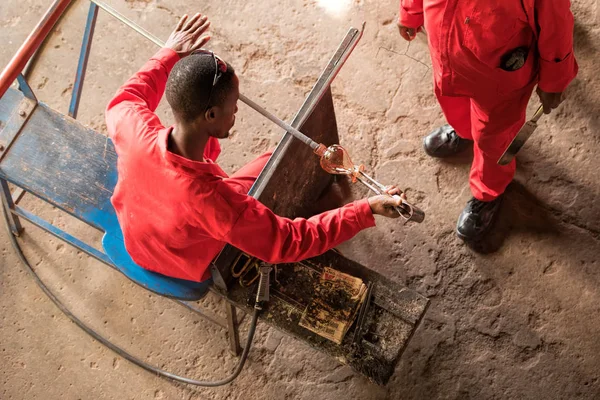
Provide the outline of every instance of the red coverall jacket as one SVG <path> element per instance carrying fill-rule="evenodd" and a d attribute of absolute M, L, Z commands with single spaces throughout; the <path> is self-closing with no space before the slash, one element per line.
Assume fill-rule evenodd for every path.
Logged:
<path fill-rule="evenodd" d="M 276 215 L 261 203 L 246 194 L 251 183 L 241 191 L 239 182 L 232 182 L 225 172 L 214 162 L 221 151 L 216 139 L 209 140 L 204 155 L 210 162 L 197 162 L 183 158 L 167 150 L 167 141 L 172 128 L 165 128 L 154 112 L 164 92 L 168 75 L 180 56 L 170 49 L 162 49 L 120 88 L 107 107 L 106 118 L 108 131 L 114 143 L 118 158 L 118 181 L 112 200 L 124 236 L 126 248 L 134 261 L 144 268 L 172 277 L 195 281 L 207 280 L 210 276 L 209 264 L 225 245 L 229 243 L 249 254 L 271 263 L 293 262 L 318 255 L 353 237 L 361 230 L 376 225 L 366 198 L 311 218 L 290 220 Z"/>
<path fill-rule="evenodd" d="M 472 194 L 480 200 L 489 201 L 500 195 L 513 178 L 516 166 L 515 161 L 506 166 L 497 166 L 497 160 L 524 123 L 526 106 L 536 82 L 544 92 L 563 92 L 577 74 L 577 65 L 573 52 L 573 17 L 568 0 L 400 0 L 399 22 L 406 27 L 416 28 L 424 25 L 427 33 L 433 69 L 436 95 L 447 119 L 461 137 L 474 140 L 474 157 L 470 178 Z M 500 67 L 503 55 L 521 47 L 529 48 L 529 52 L 524 66 L 514 71 L 506 71 Z"/>
<path fill-rule="evenodd" d="M 451 0 L 401 0 L 399 21 L 405 26 L 416 28 L 424 25 L 427 32 L 436 83 L 441 87 L 443 95 L 464 95 L 506 93 L 523 88 L 539 75 L 539 87 L 546 92 L 563 92 L 576 75 L 577 67 L 573 52 L 573 19 L 569 0 L 478 0 L 465 1 Z M 498 67 L 503 54 L 524 45 L 530 47 L 533 57 L 529 57 L 526 64 L 517 76 Z"/>

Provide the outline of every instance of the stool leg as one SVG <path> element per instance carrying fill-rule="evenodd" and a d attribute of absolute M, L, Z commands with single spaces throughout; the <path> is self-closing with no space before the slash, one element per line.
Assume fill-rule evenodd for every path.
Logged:
<path fill-rule="evenodd" d="M 9 216 L 10 226 L 11 231 L 15 236 L 19 236 L 23 231 L 19 218 L 11 212 L 15 207 L 9 187 L 7 181 L 3 179 L 0 179 L 0 196 L 5 209 Z"/>
<path fill-rule="evenodd" d="M 234 306 L 229 302 L 225 300 L 225 305 L 227 316 L 228 334 L 228 338 L 230 346 L 230 350 L 233 355 L 238 356 L 241 351 L 239 340 L 238 324 L 236 311 Z"/>

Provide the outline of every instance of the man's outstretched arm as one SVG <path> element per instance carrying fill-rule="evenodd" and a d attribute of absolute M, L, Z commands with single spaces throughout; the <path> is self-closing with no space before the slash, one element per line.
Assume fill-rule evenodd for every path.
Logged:
<path fill-rule="evenodd" d="M 185 14 L 181 19 L 162 49 L 153 56 L 147 63 L 118 90 L 114 98 L 109 102 L 106 112 L 107 130 L 114 141 L 118 133 L 117 126 L 125 126 L 129 132 L 137 129 L 128 129 L 129 125 L 140 123 L 149 127 L 162 127 L 158 118 L 154 113 L 164 93 L 169 73 L 177 61 L 207 43 L 210 37 L 202 34 L 208 29 L 210 23 L 206 17 L 198 13 L 190 19 Z"/>
<path fill-rule="evenodd" d="M 307 219 L 300 218 L 290 219 L 279 216 L 257 200 L 238 191 L 226 182 L 222 182 L 208 199 L 204 201 L 198 210 L 196 223 L 212 234 L 215 239 L 229 243 L 250 255 L 271 263 L 280 263 L 293 262 L 319 255 L 356 235 L 360 231 L 375 225 L 374 214 L 396 219 L 400 215 L 392 208 L 400 204 L 400 198 L 391 196 L 400 195 L 405 198 L 401 191 L 395 186 L 388 187 L 386 191 L 387 195 L 380 195 L 357 201 L 336 209 L 325 212 Z M 214 211 L 210 213 L 205 212 L 207 208 Z"/>

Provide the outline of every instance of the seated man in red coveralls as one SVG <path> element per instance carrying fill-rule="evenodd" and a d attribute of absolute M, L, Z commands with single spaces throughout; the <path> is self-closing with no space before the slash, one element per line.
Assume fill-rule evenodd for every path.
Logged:
<path fill-rule="evenodd" d="M 307 219 L 287 219 L 278 216 L 247 193 L 271 154 L 266 154 L 242 168 L 230 177 L 215 163 L 220 151 L 218 139 L 226 138 L 234 124 L 239 93 L 238 80 L 232 67 L 211 52 L 199 49 L 210 39 L 204 33 L 210 24 L 204 15 L 197 14 L 191 18 L 183 17 L 163 48 L 120 88 L 107 107 L 106 116 L 107 126 L 118 156 L 118 181 L 112 200 L 124 237 L 126 247 L 133 260 L 143 268 L 168 276 L 195 282 L 210 282 L 209 265 L 227 242 L 249 254 L 270 263 L 294 262 L 321 254 L 356 235 L 361 230 L 375 225 L 374 213 L 393 218 L 398 216 L 392 207 L 401 202 L 389 196 L 377 196 L 361 200 Z M 175 119 L 174 127 L 164 127 L 154 112 L 165 90 Z M 392 195 L 401 193 L 396 187 L 389 187 L 387 193 Z"/>
<path fill-rule="evenodd" d="M 474 154 L 470 175 L 470 186 L 473 196 L 458 219 L 457 235 L 464 240 L 475 240 L 484 236 L 490 229 L 499 208 L 501 197 L 514 175 L 516 167 L 515 160 L 505 166 L 498 165 L 497 161 L 525 122 L 526 108 L 535 85 L 546 114 L 556 107 L 564 100 L 563 92 L 576 75 L 578 68 L 573 52 L 573 32 L 574 22 L 569 0 L 542 1 L 538 0 L 401 0 L 398 24 L 401 36 L 410 42 L 423 25 L 427 33 L 434 75 L 435 94 L 449 124 L 435 130 L 424 139 L 425 152 L 432 157 L 445 157 L 461 152 L 472 145 Z"/>

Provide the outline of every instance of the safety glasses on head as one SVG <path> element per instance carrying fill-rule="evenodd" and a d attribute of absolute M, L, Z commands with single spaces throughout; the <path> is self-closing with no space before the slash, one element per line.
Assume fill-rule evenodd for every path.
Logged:
<path fill-rule="evenodd" d="M 202 55 L 209 55 L 213 58 L 215 65 L 215 71 L 212 84 L 205 109 L 206 111 L 210 107 L 212 95 L 214 88 L 221 77 L 223 73 L 227 72 L 227 64 L 219 57 L 212 51 L 208 50 L 200 49 L 191 53 L 192 56 L 197 54 Z"/>

